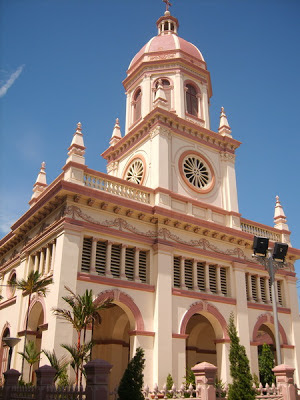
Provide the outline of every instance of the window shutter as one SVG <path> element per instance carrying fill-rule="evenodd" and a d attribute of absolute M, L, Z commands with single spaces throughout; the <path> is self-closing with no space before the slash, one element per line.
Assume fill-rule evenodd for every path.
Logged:
<path fill-rule="evenodd" d="M 91 257 L 92 243 L 92 239 L 90 238 L 84 238 L 83 240 L 82 257 L 81 266 L 81 270 L 84 272 L 89 272 L 90 270 Z"/>
<path fill-rule="evenodd" d="M 133 248 L 126 248 L 125 257 L 125 273 L 126 277 L 128 280 L 133 281 L 134 279 L 134 269 L 135 253 L 135 249 Z"/>
<path fill-rule="evenodd" d="M 256 276 L 252 275 L 251 278 L 252 294 L 253 299 L 256 301 L 257 301 L 257 291 Z"/>
<path fill-rule="evenodd" d="M 174 287 L 180 288 L 180 257 L 174 257 L 173 266 L 173 271 Z"/>
<path fill-rule="evenodd" d="M 148 282 L 147 281 L 147 251 L 140 251 L 139 254 L 139 274 L 140 280 L 144 283 Z"/>
<path fill-rule="evenodd" d="M 227 268 L 223 267 L 221 267 L 220 270 L 220 275 L 221 283 L 220 281 L 221 287 L 221 293 L 225 295 L 225 297 L 228 293 L 227 284 Z"/>
<path fill-rule="evenodd" d="M 120 266 L 121 250 L 121 246 L 119 245 L 113 244 L 111 250 L 111 274 L 115 277 L 119 277 L 120 275 Z"/>
<path fill-rule="evenodd" d="M 260 277 L 260 282 L 261 294 L 261 298 L 264 303 L 267 303 L 266 290 L 266 284 L 265 279 L 264 277 Z"/>
<path fill-rule="evenodd" d="M 197 265 L 197 282 L 199 290 L 204 291 L 205 291 L 205 263 L 198 262 Z"/>
<path fill-rule="evenodd" d="M 278 301 L 281 306 L 283 306 L 283 302 L 282 289 L 282 283 L 281 281 L 277 281 L 277 291 Z"/>
<path fill-rule="evenodd" d="M 214 265 L 210 265 L 209 268 L 209 280 L 210 290 L 212 293 L 216 293 L 217 292 L 216 275 L 216 267 Z"/>

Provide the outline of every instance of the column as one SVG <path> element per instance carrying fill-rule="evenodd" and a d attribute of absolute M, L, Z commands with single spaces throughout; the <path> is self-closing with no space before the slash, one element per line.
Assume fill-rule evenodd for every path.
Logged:
<path fill-rule="evenodd" d="M 135 248 L 134 266 L 134 281 L 137 282 L 141 283 L 141 280 L 139 274 L 139 258 L 140 250 L 139 248 Z"/>
<path fill-rule="evenodd" d="M 154 317 L 153 324 L 155 332 L 153 354 L 153 383 L 157 383 L 160 388 L 165 384 L 165 382 L 167 375 L 172 372 L 173 361 L 172 360 L 173 355 L 172 350 L 172 276 L 173 258 L 172 247 L 160 244 L 153 245 L 153 266 L 152 271 L 154 283 L 156 287 L 154 302 Z"/>
<path fill-rule="evenodd" d="M 199 291 L 198 285 L 197 274 L 198 270 L 197 272 L 197 260 L 193 260 L 193 290 L 195 291 Z"/>
<path fill-rule="evenodd" d="M 45 267 L 45 271 L 44 269 L 45 274 L 48 274 L 49 273 L 50 263 L 50 246 L 52 245 L 48 244 L 48 246 L 46 248 L 46 254 Z"/>
<path fill-rule="evenodd" d="M 271 304 L 271 301 L 269 287 L 269 280 L 270 279 L 266 278 L 264 280 L 265 285 L 266 297 L 267 304 Z"/>
<path fill-rule="evenodd" d="M 231 379 L 230 372 L 229 353 L 230 349 L 230 340 L 228 339 L 220 339 L 215 341 L 216 345 L 217 358 L 218 372 L 218 378 L 222 380 L 224 382 L 230 383 Z"/>
<path fill-rule="evenodd" d="M 40 274 L 42 274 L 43 276 L 44 272 L 44 268 L 45 256 L 44 249 L 41 249 L 40 254 L 39 269 Z"/>
<path fill-rule="evenodd" d="M 91 257 L 90 264 L 90 268 L 89 272 L 92 274 L 97 274 L 96 267 L 96 251 L 98 239 L 97 238 L 93 238 L 92 241 Z"/>
<path fill-rule="evenodd" d="M 261 291 L 260 278 L 257 274 L 256 276 L 256 280 L 257 294 L 257 302 L 261 303 L 262 301 Z"/>
<path fill-rule="evenodd" d="M 205 292 L 209 293 L 210 294 L 212 293 L 210 289 L 209 271 L 209 267 L 208 263 L 205 263 Z"/>
<path fill-rule="evenodd" d="M 53 272 L 54 268 L 55 259 L 56 247 L 56 241 L 54 241 L 52 245 L 52 256 L 50 273 Z"/>
<path fill-rule="evenodd" d="M 111 258 L 112 242 L 110 241 L 107 242 L 106 259 L 106 263 L 105 276 L 111 278 L 113 277 L 111 273 L 111 268 L 110 270 L 111 264 Z"/>
<path fill-rule="evenodd" d="M 120 266 L 120 279 L 126 279 L 125 269 L 125 265 L 126 251 L 127 245 L 123 244 L 121 246 Z"/>
<path fill-rule="evenodd" d="M 39 253 L 37 252 L 35 253 L 34 254 L 34 258 L 35 256 L 34 263 L 34 271 L 39 271 Z"/>
<path fill-rule="evenodd" d="M 183 289 L 187 289 L 186 285 L 185 284 L 185 258 L 183 257 L 181 257 L 180 262 L 180 288 Z"/>
<path fill-rule="evenodd" d="M 219 295 L 219 296 L 223 295 L 221 289 L 221 274 L 220 276 L 221 267 L 218 265 L 216 265 L 216 283 L 217 295 Z"/>

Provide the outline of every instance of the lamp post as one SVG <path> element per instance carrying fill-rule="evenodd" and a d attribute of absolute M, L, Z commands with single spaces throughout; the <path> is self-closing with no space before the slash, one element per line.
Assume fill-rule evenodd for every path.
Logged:
<path fill-rule="evenodd" d="M 268 238 L 254 236 L 253 245 L 253 249 L 254 253 L 253 255 L 260 264 L 264 265 L 269 274 L 271 285 L 271 290 L 274 322 L 275 340 L 277 359 L 277 365 L 283 364 L 282 363 L 280 346 L 279 327 L 278 318 L 276 289 L 275 286 L 275 275 L 277 270 L 284 267 L 284 263 L 288 248 L 288 244 L 276 242 L 274 246 L 273 252 L 268 248 L 269 240 Z"/>
<path fill-rule="evenodd" d="M 13 347 L 22 339 L 10 337 L 6 337 L 2 339 L 5 344 L 9 347 L 8 361 L 7 366 L 7 372 L 10 368 L 12 355 L 13 349 Z"/>

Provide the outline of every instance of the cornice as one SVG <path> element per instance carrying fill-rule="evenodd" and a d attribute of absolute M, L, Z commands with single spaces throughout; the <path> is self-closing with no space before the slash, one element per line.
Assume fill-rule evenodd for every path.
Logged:
<path fill-rule="evenodd" d="M 138 124 L 114 146 L 110 147 L 100 155 L 109 162 L 118 160 L 123 157 L 146 138 L 151 130 L 158 126 L 162 126 L 170 130 L 173 134 L 178 135 L 203 145 L 208 146 L 220 152 L 226 152 L 234 154 L 234 152 L 239 146 L 242 143 L 230 137 L 220 135 L 220 134 L 202 127 L 197 124 L 179 117 L 175 114 L 169 111 L 156 107 Z"/>

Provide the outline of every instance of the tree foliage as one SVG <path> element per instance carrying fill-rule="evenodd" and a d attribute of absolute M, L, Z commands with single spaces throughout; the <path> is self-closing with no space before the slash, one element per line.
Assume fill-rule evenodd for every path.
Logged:
<path fill-rule="evenodd" d="M 271 387 L 272 383 L 275 383 L 275 378 L 274 374 L 272 370 L 274 367 L 274 356 L 271 349 L 269 345 L 265 344 L 263 344 L 261 351 L 261 352 L 258 357 L 259 371 L 260 381 L 264 387 L 265 386 L 267 382 Z"/>
<path fill-rule="evenodd" d="M 30 367 L 29 368 L 29 382 L 33 381 L 32 380 L 32 369 L 33 365 L 39 361 L 41 352 L 37 350 L 35 345 L 34 341 L 30 341 L 26 344 L 25 349 L 25 351 L 23 352 L 19 352 L 20 355 L 26 360 Z"/>
<path fill-rule="evenodd" d="M 129 363 L 124 373 L 119 385 L 118 394 L 120 400 L 144 400 L 143 391 L 143 371 L 145 362 L 144 355 L 144 350 L 140 347 L 136 349 L 136 354 Z"/>
<path fill-rule="evenodd" d="M 14 285 L 17 289 L 22 290 L 25 295 L 28 295 L 28 301 L 26 315 L 25 333 L 24 340 L 23 354 L 25 354 L 27 341 L 27 334 L 29 314 L 30 307 L 33 293 L 36 293 L 37 295 L 45 297 L 48 291 L 48 286 L 53 282 L 52 278 L 43 278 L 41 274 L 37 271 L 31 271 L 28 275 L 27 279 L 15 280 L 10 281 L 9 284 Z M 24 362 L 24 358 L 22 359 L 21 378 L 23 377 Z"/>
<path fill-rule="evenodd" d="M 227 327 L 229 336 L 231 341 L 230 346 L 229 360 L 230 362 L 230 372 L 232 379 L 232 384 L 229 385 L 228 400 L 255 400 L 255 392 L 252 386 L 252 376 L 250 372 L 249 360 L 246 354 L 245 347 L 241 345 L 239 339 L 236 328 L 234 322 L 234 318 L 232 313 L 230 316 L 228 327 Z"/>
<path fill-rule="evenodd" d="M 53 367 L 56 371 L 56 373 L 54 379 L 54 383 L 58 380 L 64 380 L 66 375 L 66 370 L 69 363 L 66 358 L 66 356 L 61 356 L 63 357 L 58 358 L 54 350 L 53 351 L 43 350 L 42 352 L 45 354 L 49 361 L 52 368 Z"/>

